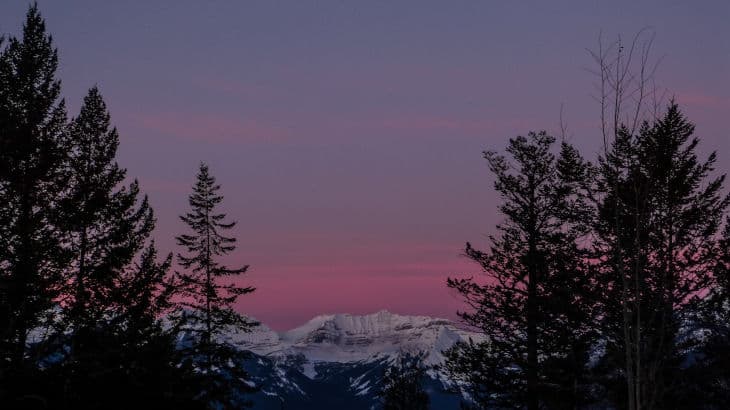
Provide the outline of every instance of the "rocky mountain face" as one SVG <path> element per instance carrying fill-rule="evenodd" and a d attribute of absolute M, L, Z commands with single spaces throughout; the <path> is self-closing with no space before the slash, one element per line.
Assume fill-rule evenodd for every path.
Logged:
<path fill-rule="evenodd" d="M 470 339 L 479 340 L 479 335 L 460 329 L 448 320 L 421 316 L 404 316 L 383 311 L 362 316 L 343 314 L 317 316 L 302 326 L 280 334 L 262 325 L 250 333 L 235 333 L 227 336 L 228 341 L 242 349 L 253 352 L 246 366 L 261 389 L 251 399 L 255 404 L 254 409 L 346 409 L 351 410 L 380 408 L 377 395 L 383 370 L 402 353 L 422 353 L 426 365 L 437 365 L 443 361 L 442 352 L 458 341 Z M 429 370 L 425 386 L 431 397 L 433 409 L 459 409 L 460 397 L 446 391 L 449 381 L 438 370 Z"/>

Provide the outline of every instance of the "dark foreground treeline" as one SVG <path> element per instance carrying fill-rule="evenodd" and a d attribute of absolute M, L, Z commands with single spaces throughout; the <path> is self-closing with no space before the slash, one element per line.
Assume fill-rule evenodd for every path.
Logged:
<path fill-rule="evenodd" d="M 190 212 L 180 217 L 190 230 L 176 238 L 182 254 L 176 256 L 183 273 L 171 272 L 172 254 L 159 257 L 150 236 L 155 224 L 153 213 L 136 182 L 126 183 L 126 171 L 117 165 L 115 158 L 119 140 L 99 91 L 92 87 L 76 117 L 68 119 L 57 76 L 57 52 L 35 5 L 29 9 L 21 38 L 2 38 L 0 48 L 0 408 L 74 409 L 189 408 L 241 408 L 246 404 L 243 394 L 253 389 L 240 364 L 242 355 L 217 337 L 230 328 L 247 329 L 254 324 L 231 309 L 238 297 L 254 290 L 229 284 L 228 278 L 245 273 L 246 267 L 231 269 L 219 263 L 219 257 L 235 250 L 235 240 L 224 233 L 235 225 L 216 209 L 222 198 L 206 165 L 201 165 L 189 202 Z"/>
<path fill-rule="evenodd" d="M 511 139 L 505 156 L 491 151 L 484 153 L 502 201 L 499 210 L 504 218 L 484 251 L 466 243 L 465 255 L 480 265 L 485 276 L 467 279 L 449 279 L 448 285 L 464 298 L 469 308 L 459 316 L 487 337 L 487 341 L 460 344 L 447 353 L 446 370 L 474 400 L 466 406 L 480 408 L 570 409 L 609 408 L 637 410 L 664 409 L 727 409 L 730 405 L 730 224 L 724 175 L 714 175 L 715 153 L 701 159 L 693 126 L 673 101 L 666 107 L 657 105 L 647 111 L 641 99 L 645 94 L 645 53 L 637 75 L 628 70 L 629 46 L 618 45 L 598 55 L 604 146 L 595 164 L 585 160 L 574 147 L 542 132 Z M 633 100 L 632 110 L 621 104 Z"/>

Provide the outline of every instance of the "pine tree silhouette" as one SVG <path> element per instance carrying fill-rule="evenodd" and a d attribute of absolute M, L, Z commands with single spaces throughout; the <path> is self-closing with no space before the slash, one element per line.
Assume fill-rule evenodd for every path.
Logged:
<path fill-rule="evenodd" d="M 105 380 L 102 394 L 104 407 L 124 409 L 139 407 L 158 407 L 184 409 L 205 409 L 204 405 L 196 400 L 195 393 L 198 381 L 195 375 L 183 366 L 177 366 L 181 359 L 176 346 L 177 328 L 165 323 L 167 316 L 176 307 L 175 300 L 179 285 L 171 268 L 173 256 L 169 254 L 159 262 L 155 244 L 151 243 L 141 254 L 137 263 L 125 269 L 123 273 L 116 277 L 113 296 L 114 315 L 109 327 L 113 337 L 111 346 L 116 348 L 117 356 L 113 358 L 113 366 L 118 368 L 113 380 Z"/>
<path fill-rule="evenodd" d="M 28 350 L 28 332 L 46 321 L 46 313 L 50 311 L 59 292 L 60 275 L 68 260 L 61 247 L 58 229 L 53 223 L 56 219 L 57 197 L 64 185 L 61 171 L 65 154 L 62 145 L 66 122 L 65 104 L 60 98 L 60 82 L 55 77 L 58 64 L 57 52 L 36 4 L 28 9 L 21 40 L 10 36 L 0 54 L 0 282 L 5 290 L 7 308 L 0 333 L 0 395 L 20 396 L 31 393 L 35 387 L 21 377 L 24 371 L 32 372 L 35 366 Z"/>
<path fill-rule="evenodd" d="M 248 270 L 248 266 L 231 269 L 219 262 L 219 258 L 236 250 L 234 237 L 225 236 L 224 232 L 233 228 L 236 222 L 226 222 L 226 215 L 216 210 L 223 198 L 218 192 L 220 188 L 205 163 L 201 163 L 193 191 L 189 198 L 190 211 L 180 218 L 192 232 L 177 236 L 177 243 L 185 250 L 185 254 L 178 254 L 178 261 L 185 270 L 180 275 L 182 286 L 182 303 L 181 330 L 191 335 L 190 344 L 186 350 L 195 366 L 201 367 L 206 381 L 204 400 L 226 406 L 237 406 L 236 398 L 231 396 L 233 391 L 245 392 L 251 390 L 247 375 L 235 361 L 239 355 L 235 348 L 220 340 L 220 336 L 231 331 L 249 331 L 256 323 L 235 311 L 233 307 L 239 296 L 253 292 L 255 288 L 236 285 L 233 281 Z"/>
<path fill-rule="evenodd" d="M 154 225 L 154 218 L 146 197 L 141 198 L 136 180 L 128 186 L 121 186 L 127 172 L 116 164 L 116 154 L 119 141 L 117 131 L 110 126 L 110 115 L 98 90 L 95 86 L 87 94 L 78 117 L 72 120 L 68 133 L 66 171 L 67 188 L 63 193 L 59 208 L 66 251 L 71 255 L 71 264 L 65 271 L 62 299 L 64 322 L 72 331 L 69 357 L 65 364 L 69 372 L 66 378 L 68 384 L 80 377 L 78 389 L 83 390 L 90 377 L 95 377 L 90 368 L 102 352 L 91 347 L 105 348 L 98 345 L 100 330 L 114 313 L 112 296 L 118 283 L 118 278 L 144 245 Z M 70 385 L 66 394 L 72 394 Z M 76 363 L 85 360 L 93 363 Z M 95 369 L 101 373 L 105 369 Z"/>
<path fill-rule="evenodd" d="M 423 383 L 426 375 L 426 369 L 423 364 L 423 357 L 419 355 L 401 354 L 396 360 L 396 362 L 387 368 L 383 374 L 382 387 L 379 395 L 383 404 L 383 410 L 428 410 L 430 401 L 429 397 L 423 387 Z"/>
<path fill-rule="evenodd" d="M 725 408 L 730 400 L 730 218 L 726 218 L 723 233 L 717 243 L 718 257 L 712 271 L 715 282 L 700 304 L 700 310 L 693 313 L 689 323 L 684 326 L 690 329 L 691 346 L 684 354 L 685 359 L 682 370 L 681 378 L 673 380 L 673 386 L 681 393 L 672 395 L 673 404 L 678 408 L 696 408 L 706 410 L 719 410 Z"/>
<path fill-rule="evenodd" d="M 601 158 L 598 191 L 602 193 L 598 206 L 595 243 L 599 283 L 603 337 L 606 341 L 606 354 L 600 364 L 611 399 L 618 403 L 626 402 L 626 372 L 617 369 L 633 369 L 636 403 L 641 408 L 671 408 L 682 401 L 683 390 L 672 387 L 683 379 L 681 365 L 685 359 L 684 352 L 694 349 L 694 338 L 682 337 L 682 329 L 700 309 L 701 299 L 711 288 L 713 281 L 712 271 L 720 256 L 715 238 L 730 202 L 729 197 L 722 193 L 724 176 L 710 178 L 717 156 L 714 152 L 703 162 L 697 156 L 698 138 L 694 136 L 694 128 L 673 101 L 664 115 L 651 123 L 644 123 L 636 136 L 623 129 L 606 158 Z"/>
<path fill-rule="evenodd" d="M 483 332 L 488 339 L 483 343 L 469 342 L 458 344 L 447 353 L 446 369 L 470 395 L 474 404 L 481 408 L 505 407 L 546 408 L 565 408 L 577 405 L 587 400 L 587 388 L 583 381 L 587 363 L 587 352 L 595 335 L 589 326 L 592 316 L 589 294 L 590 285 L 584 251 L 577 246 L 577 241 L 588 233 L 585 227 L 590 210 L 585 191 L 591 168 L 572 146 L 563 143 L 559 158 L 550 152 L 556 139 L 543 132 L 511 139 L 507 150 L 514 162 L 494 152 L 485 152 L 491 171 L 496 175 L 495 188 L 504 199 L 499 211 L 507 218 L 497 226 L 499 236 L 490 236 L 491 245 L 487 252 L 479 251 L 467 242 L 466 255 L 480 265 L 486 275 L 483 281 L 468 279 L 448 279 L 448 286 L 459 292 L 471 309 L 458 314 L 465 323 Z"/>
<path fill-rule="evenodd" d="M 119 139 L 117 131 L 110 126 L 110 116 L 98 88 L 93 86 L 84 99 L 79 116 L 72 120 L 68 133 L 68 159 L 66 173 L 68 187 L 61 202 L 62 217 L 66 244 L 73 258 L 65 280 L 69 287 L 66 291 L 67 319 L 76 330 L 94 324 L 103 317 L 105 307 L 109 305 L 108 296 L 116 278 L 142 248 L 154 225 L 154 219 L 146 197 L 140 198 L 139 186 L 135 180 L 128 186 L 121 186 L 127 173 L 115 162 Z"/>

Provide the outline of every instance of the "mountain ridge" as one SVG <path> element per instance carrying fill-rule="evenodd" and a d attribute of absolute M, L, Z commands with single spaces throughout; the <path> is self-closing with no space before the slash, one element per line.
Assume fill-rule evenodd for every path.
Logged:
<path fill-rule="evenodd" d="M 261 391 L 252 397 L 256 409 L 333 409 L 348 408 L 352 410 L 378 408 L 378 392 L 382 386 L 382 374 L 402 353 L 422 354 L 424 363 L 429 369 L 423 384 L 431 399 L 433 408 L 446 409 L 459 409 L 460 395 L 451 393 L 449 378 L 434 366 L 443 363 L 444 358 L 442 352 L 460 341 L 484 339 L 479 334 L 463 329 L 450 320 L 425 316 L 401 315 L 383 310 L 365 315 L 337 314 L 318 315 L 298 327 L 282 332 L 276 332 L 262 324 L 249 333 L 237 332 L 225 336 L 227 341 L 242 350 L 251 352 L 254 358 L 246 365 Z"/>
<path fill-rule="evenodd" d="M 263 323 L 249 332 L 238 332 L 228 335 L 228 341 L 242 349 L 264 356 L 280 356 L 302 354 L 310 361 L 319 362 L 354 362 L 376 357 L 396 355 L 400 353 L 426 353 L 427 365 L 436 364 L 444 359 L 441 353 L 457 342 L 471 339 L 477 341 L 484 339 L 481 335 L 461 328 L 455 323 L 447 319 L 416 315 L 401 315 L 382 310 L 371 314 L 355 315 L 344 313 L 318 315 L 298 327 L 282 332 L 273 331 Z"/>

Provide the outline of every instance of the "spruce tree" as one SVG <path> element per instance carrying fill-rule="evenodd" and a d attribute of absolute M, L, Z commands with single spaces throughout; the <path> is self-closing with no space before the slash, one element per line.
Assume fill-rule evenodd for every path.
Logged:
<path fill-rule="evenodd" d="M 174 274 L 171 270 L 172 254 L 159 261 L 155 244 L 151 243 L 145 248 L 135 265 L 127 268 L 116 277 L 113 296 L 114 313 L 110 328 L 113 333 L 113 345 L 118 353 L 115 364 L 118 368 L 113 380 L 108 380 L 105 384 L 111 388 L 110 394 L 104 396 L 107 408 L 160 407 L 182 409 L 202 409 L 206 407 L 194 399 L 198 379 L 183 366 L 177 366 L 181 357 L 176 345 L 177 331 L 167 318 L 174 308 L 179 285 Z"/>
<path fill-rule="evenodd" d="M 99 90 L 94 86 L 84 99 L 79 115 L 71 121 L 67 133 L 67 155 L 64 171 L 67 186 L 60 196 L 58 225 L 62 231 L 64 248 L 72 261 L 64 272 L 62 299 L 64 332 L 71 332 L 67 359 L 62 362 L 66 387 L 64 393 L 67 404 L 88 402 L 88 392 L 98 391 L 91 386 L 105 380 L 98 375 L 107 373 L 106 366 L 120 367 L 112 361 L 117 357 L 112 354 L 103 359 L 113 345 L 114 332 L 110 322 L 113 317 L 114 293 L 119 277 L 142 248 L 154 226 L 154 218 L 146 197 L 141 197 L 137 182 L 124 186 L 126 171 L 117 165 L 116 156 L 119 140 L 118 133 L 110 124 L 110 116 Z"/>
<path fill-rule="evenodd" d="M 24 384 L 17 372 L 28 366 L 27 338 L 30 330 L 44 323 L 44 314 L 51 309 L 60 290 L 61 273 L 66 264 L 66 256 L 61 246 L 59 231 L 55 225 L 58 193 L 63 189 L 62 166 L 65 156 L 63 138 L 66 122 L 65 104 L 60 98 L 60 81 L 55 78 L 58 65 L 57 52 L 36 5 L 32 5 L 28 11 L 20 39 L 12 37 L 8 38 L 0 55 L 0 282 L 7 296 L 7 307 L 0 334 L 0 384 L 8 388 L 15 382 L 19 388 L 10 388 L 11 394 L 21 394 L 33 384 Z"/>
<path fill-rule="evenodd" d="M 228 345 L 221 337 L 232 331 L 249 331 L 256 323 L 235 311 L 233 307 L 240 296 L 254 291 L 253 287 L 240 286 L 235 282 L 249 267 L 229 268 L 220 262 L 220 258 L 234 251 L 236 238 L 224 235 L 225 231 L 232 229 L 236 223 L 226 221 L 226 215 L 217 209 L 224 197 L 218 193 L 219 187 L 206 164 L 201 163 L 193 191 L 189 198 L 190 211 L 180 218 L 189 227 L 190 233 L 180 235 L 175 239 L 186 252 L 178 254 L 179 264 L 185 269 L 180 275 L 182 286 L 182 311 L 181 330 L 190 335 L 187 351 L 189 362 L 201 369 L 206 384 L 202 398 L 212 405 L 235 406 L 240 405 L 235 396 L 236 391 L 244 392 L 250 390 L 250 384 L 246 381 L 248 377 L 237 362 L 240 358 L 234 346 Z"/>
<path fill-rule="evenodd" d="M 72 262 L 66 273 L 64 282 L 67 286 L 64 293 L 65 319 L 75 333 L 80 333 L 101 321 L 113 303 L 110 297 L 119 276 L 142 248 L 154 226 L 154 218 L 146 197 L 141 197 L 136 180 L 127 186 L 122 185 L 127 172 L 116 163 L 116 156 L 119 140 L 118 131 L 110 126 L 110 117 L 105 103 L 97 87 L 92 87 L 84 99 L 79 116 L 73 119 L 69 128 L 68 155 L 66 175 L 68 186 L 61 201 L 61 213 L 65 244 L 72 258 Z M 79 337 L 74 337 L 75 342 L 81 341 Z"/>
<path fill-rule="evenodd" d="M 168 254 L 160 263 L 158 259 L 158 254 L 154 241 L 145 248 L 134 267 L 126 268 L 120 275 L 116 276 L 113 295 L 114 323 L 120 325 L 121 331 L 129 346 L 128 351 L 133 352 L 141 347 L 151 339 L 163 332 L 165 327 L 163 322 L 165 315 L 171 312 L 175 305 L 173 299 L 176 294 L 178 285 L 171 271 L 172 254 Z"/>
<path fill-rule="evenodd" d="M 722 238 L 718 243 L 719 258 L 713 272 L 716 282 L 712 290 L 704 302 L 700 322 L 704 331 L 698 348 L 697 361 L 690 369 L 690 374 L 685 378 L 694 394 L 686 399 L 695 403 L 700 402 L 704 403 L 703 409 L 720 410 L 730 402 L 730 216 L 726 220 Z"/>
<path fill-rule="evenodd" d="M 719 257 L 716 238 L 729 202 L 728 196 L 722 194 L 724 176 L 711 177 L 716 157 L 715 152 L 702 162 L 697 155 L 699 140 L 694 134 L 694 128 L 673 101 L 664 115 L 651 123 L 645 121 L 636 136 L 622 129 L 608 154 L 602 159 L 598 188 L 601 195 L 598 205 L 595 243 L 599 282 L 603 338 L 607 344 L 599 369 L 604 369 L 605 383 L 612 400 L 620 406 L 631 396 L 640 409 L 671 408 L 682 400 L 682 364 L 696 342 L 686 334 L 686 327 L 700 309 L 701 299 L 711 288 L 713 281 L 712 269 Z"/>
<path fill-rule="evenodd" d="M 496 175 L 495 188 L 504 201 L 499 209 L 506 219 L 496 227 L 499 233 L 490 237 L 491 247 L 485 252 L 466 244 L 466 255 L 480 265 L 486 276 L 481 282 L 474 279 L 448 279 L 448 286 L 459 292 L 470 309 L 459 313 L 460 318 L 468 325 L 484 333 L 486 340 L 480 343 L 472 342 L 458 344 L 447 353 L 446 369 L 470 395 L 474 404 L 481 408 L 501 407 L 550 408 L 564 408 L 585 402 L 588 387 L 584 383 L 588 352 L 595 335 L 589 324 L 594 313 L 589 291 L 590 283 L 584 251 L 577 246 L 578 240 L 587 234 L 585 226 L 591 212 L 584 196 L 591 168 L 569 144 L 563 144 L 558 158 L 550 151 L 556 139 L 543 132 L 512 138 L 507 149 L 513 161 L 494 152 L 484 152 L 491 171 Z"/>
<path fill-rule="evenodd" d="M 61 394 L 65 408 L 126 408 L 152 404 L 181 406 L 183 402 L 193 402 L 190 385 L 195 382 L 192 376 L 176 366 L 179 361 L 174 329 L 163 327 L 162 317 L 171 311 L 178 287 L 170 270 L 171 256 L 157 263 L 157 251 L 152 243 L 140 254 L 154 226 L 154 217 L 146 197 L 141 197 L 137 181 L 124 185 L 126 171 L 115 162 L 119 141 L 118 133 L 110 124 L 110 116 L 98 88 L 93 87 L 85 98 L 79 116 L 72 120 L 68 130 L 68 155 L 65 171 L 68 184 L 60 202 L 65 247 L 73 261 L 65 272 L 64 323 L 71 332 L 67 358 L 59 363 L 60 369 L 55 369 L 66 383 Z"/>
<path fill-rule="evenodd" d="M 694 314 L 688 327 L 691 331 L 689 337 L 695 344 L 686 354 L 681 378 L 676 383 L 681 394 L 672 394 L 673 405 L 679 408 L 694 408 L 706 410 L 717 410 L 724 409 L 730 401 L 730 216 L 726 221 L 722 236 L 717 242 L 718 257 L 712 271 L 715 281 L 709 293 L 703 298 L 700 310 Z"/>
<path fill-rule="evenodd" d="M 166 323 L 166 316 L 173 309 L 177 286 L 174 275 L 170 269 L 172 254 L 159 261 L 154 243 L 150 243 L 134 261 L 113 277 L 113 284 L 105 306 L 106 316 L 92 328 L 86 331 L 88 338 L 79 346 L 75 356 L 57 364 L 51 363 L 49 370 L 51 377 L 57 381 L 64 380 L 62 388 L 50 391 L 49 396 L 56 408 L 69 409 L 120 409 L 156 407 L 166 408 L 199 409 L 206 408 L 196 400 L 194 393 L 200 382 L 188 369 L 178 366 L 179 356 L 176 346 L 177 332 Z"/>
<path fill-rule="evenodd" d="M 378 393 L 383 404 L 383 410 L 429 410 L 430 399 L 423 387 L 426 373 L 426 369 L 423 365 L 423 357 L 419 355 L 400 354 L 395 363 L 386 368 L 383 375 L 381 391 Z"/>

